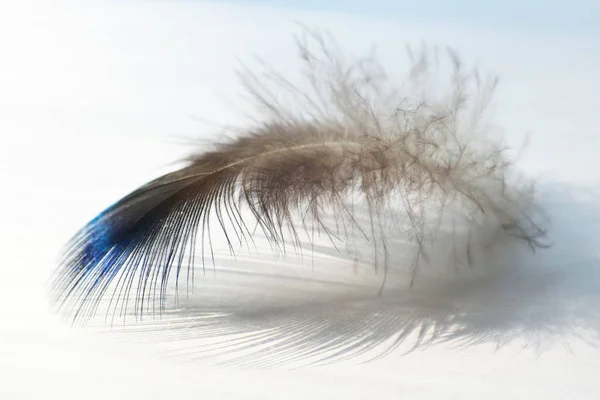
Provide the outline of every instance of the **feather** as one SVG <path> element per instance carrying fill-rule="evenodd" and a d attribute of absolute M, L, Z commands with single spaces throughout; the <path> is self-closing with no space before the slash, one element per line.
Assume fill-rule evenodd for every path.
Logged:
<path fill-rule="evenodd" d="M 416 245 L 417 252 L 410 269 L 411 285 L 421 264 L 440 261 L 426 249 L 440 231 L 449 227 L 441 223 L 447 214 L 458 215 L 471 227 L 490 224 L 535 248 L 542 247 L 545 232 L 535 220 L 531 186 L 516 184 L 504 144 L 485 135 L 489 127 L 481 122 L 498 80 L 482 80 L 475 71 L 465 71 L 455 52 L 448 52 L 452 68 L 449 93 L 431 97 L 426 86 L 430 61 L 425 50 L 417 57 L 413 54 L 407 82 L 396 86 L 372 57 L 344 66 L 330 39 L 309 30 L 297 43 L 304 66 L 308 92 L 267 67 L 260 77 L 244 66 L 239 76 L 261 117 L 239 131 L 238 137 L 191 154 L 182 168 L 151 181 L 107 208 L 80 230 L 67 245 L 53 282 L 53 298 L 59 309 L 77 321 L 86 321 L 93 317 L 104 299 L 114 315 L 132 310 L 136 316 L 166 311 L 165 300 L 173 283 L 175 296 L 182 280 L 193 289 L 197 255 L 203 265 L 216 266 L 213 237 L 219 229 L 233 256 L 244 246 L 251 249 L 258 234 L 262 234 L 275 253 L 285 254 L 290 244 L 297 251 L 317 233 L 337 242 L 350 239 L 350 232 L 360 232 L 375 249 L 373 264 L 383 264 L 384 282 L 393 253 L 390 229 Z M 464 243 L 463 259 L 472 264 L 471 238 Z M 407 222 L 401 229 L 389 215 L 390 210 Z M 275 95 L 265 82 L 273 83 L 278 91 Z M 310 40 L 318 46 L 317 54 L 309 45 Z M 287 94 L 291 100 L 290 105 L 281 99 Z"/>

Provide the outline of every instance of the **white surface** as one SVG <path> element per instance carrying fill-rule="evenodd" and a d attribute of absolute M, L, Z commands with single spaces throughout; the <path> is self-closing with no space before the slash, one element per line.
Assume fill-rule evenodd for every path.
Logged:
<path fill-rule="evenodd" d="M 276 399 L 337 398 L 488 398 L 599 399 L 600 353 L 575 335 L 598 339 L 600 324 L 600 282 L 598 271 L 598 204 L 600 115 L 596 112 L 600 81 L 600 52 L 594 36 L 545 36 L 525 31 L 475 31 L 442 22 L 375 20 L 331 13 L 285 12 L 259 8 L 220 6 L 190 2 L 96 4 L 7 2 L 0 7 L 0 177 L 2 181 L 0 240 L 0 399 L 147 398 L 271 398 Z M 257 53 L 285 68 L 292 59 L 291 34 L 295 32 L 294 19 L 330 29 L 344 46 L 360 52 L 375 42 L 385 63 L 403 55 L 403 42 L 449 44 L 502 76 L 497 116 L 516 145 L 525 133 L 531 133 L 532 141 L 522 164 L 527 173 L 544 176 L 549 190 L 566 192 L 547 196 L 545 201 L 561 203 L 553 208 L 555 250 L 536 264 L 546 267 L 530 282 L 476 291 L 459 300 L 490 308 L 488 324 L 478 325 L 470 337 L 484 338 L 482 343 L 458 349 L 440 345 L 365 365 L 333 365 L 325 368 L 290 371 L 232 371 L 164 358 L 160 345 L 120 343 L 109 337 L 92 335 L 64 326 L 47 312 L 45 286 L 58 250 L 74 231 L 105 206 L 166 169 L 167 164 L 186 152 L 177 142 L 207 131 L 192 115 L 223 122 L 228 117 L 218 95 L 235 96 L 235 59 Z M 497 351 L 497 341 L 506 338 L 515 339 Z"/>

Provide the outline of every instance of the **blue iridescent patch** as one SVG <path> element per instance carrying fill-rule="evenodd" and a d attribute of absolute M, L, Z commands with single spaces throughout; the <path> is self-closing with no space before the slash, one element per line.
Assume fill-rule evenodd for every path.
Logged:
<path fill-rule="evenodd" d="M 114 245 L 114 231 L 109 219 L 105 217 L 104 211 L 87 224 L 89 231 L 85 246 L 82 250 L 82 264 L 84 265 L 97 264 L 110 250 Z"/>

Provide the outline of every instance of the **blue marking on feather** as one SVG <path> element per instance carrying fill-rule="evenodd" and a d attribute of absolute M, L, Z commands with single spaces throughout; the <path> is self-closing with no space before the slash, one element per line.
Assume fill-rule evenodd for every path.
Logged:
<path fill-rule="evenodd" d="M 114 237 L 114 229 L 109 219 L 105 218 L 105 212 L 102 212 L 87 224 L 90 231 L 86 240 L 87 242 L 82 250 L 82 264 L 92 268 L 106 255 L 115 244 Z"/>

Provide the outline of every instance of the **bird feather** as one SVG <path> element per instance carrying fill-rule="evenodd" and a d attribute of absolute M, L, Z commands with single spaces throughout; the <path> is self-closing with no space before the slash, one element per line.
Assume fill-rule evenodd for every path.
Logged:
<path fill-rule="evenodd" d="M 482 80 L 476 71 L 466 71 L 455 52 L 448 51 L 451 68 L 449 93 L 432 98 L 423 83 L 428 80 L 430 58 L 424 49 L 418 57 L 412 52 L 407 82 L 395 86 L 376 59 L 366 57 L 346 66 L 336 52 L 336 44 L 326 36 L 307 30 L 297 43 L 309 91 L 267 68 L 261 77 L 245 67 L 240 70 L 240 79 L 262 118 L 238 131 L 239 136 L 191 154 L 183 167 L 143 185 L 99 214 L 77 233 L 67 245 L 53 282 L 53 300 L 75 321 L 92 319 L 103 300 L 109 299 L 109 309 L 123 313 L 131 308 L 137 317 L 151 312 L 165 313 L 165 300 L 174 281 L 176 294 L 181 280 L 192 287 L 198 254 L 202 264 L 216 265 L 213 238 L 219 228 L 232 255 L 240 245 L 250 247 L 260 231 L 275 252 L 285 253 L 287 244 L 301 248 L 305 240 L 301 236 L 313 237 L 315 228 L 335 242 L 341 225 L 345 235 L 354 228 L 383 250 L 384 270 L 389 267 L 391 241 L 384 230 L 386 210 L 394 210 L 408 221 L 404 235 L 416 244 L 417 254 L 411 265 L 412 282 L 423 260 L 433 262 L 427 255 L 427 243 L 440 229 L 443 214 L 451 207 L 473 226 L 492 222 L 502 232 L 511 234 L 534 248 L 541 247 L 545 232 L 535 220 L 531 188 L 510 178 L 512 164 L 501 141 L 485 136 L 489 126 L 480 122 L 497 84 L 497 79 Z M 467 265 L 473 258 L 470 239 L 465 242 Z M 264 82 L 274 84 L 278 92 L 274 94 Z M 292 105 L 280 99 L 287 93 Z"/>

